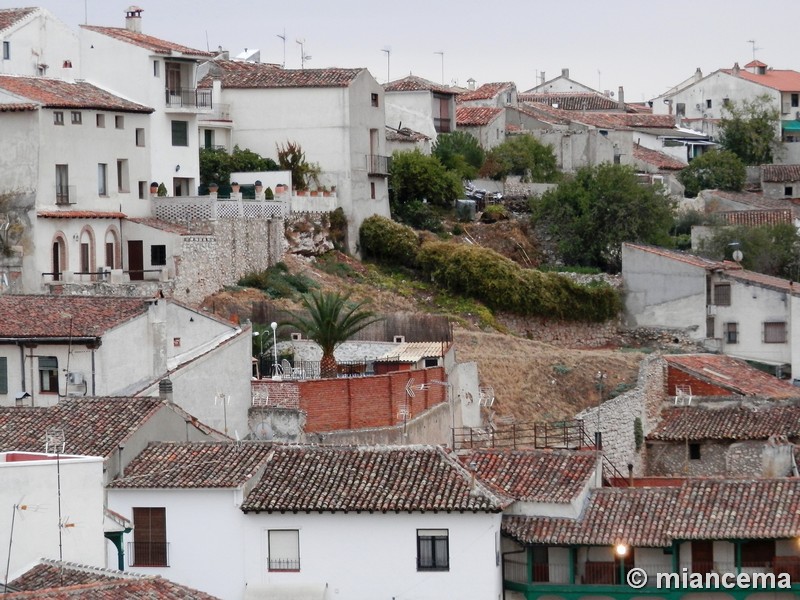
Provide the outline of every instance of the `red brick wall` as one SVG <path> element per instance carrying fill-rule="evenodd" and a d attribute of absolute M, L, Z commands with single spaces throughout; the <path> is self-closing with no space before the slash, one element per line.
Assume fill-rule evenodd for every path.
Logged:
<path fill-rule="evenodd" d="M 446 387 L 434 384 L 428 390 L 414 390 L 415 397 L 409 398 L 406 392 L 406 384 L 411 377 L 415 386 L 434 380 L 444 381 L 445 377 L 442 366 L 421 370 L 396 372 L 384 375 L 304 381 L 298 382 L 300 393 L 300 408 L 307 413 L 306 432 L 317 432 L 391 426 L 402 422 L 402 418 L 398 418 L 402 406 L 408 401 L 410 412 L 409 418 L 414 417 L 433 405 L 446 401 Z"/>
<path fill-rule="evenodd" d="M 731 391 L 722 387 L 717 386 L 701 380 L 673 367 L 668 367 L 667 382 L 667 393 L 670 397 L 675 395 L 675 390 L 677 385 L 687 385 L 691 386 L 692 396 L 728 396 L 732 395 Z"/>

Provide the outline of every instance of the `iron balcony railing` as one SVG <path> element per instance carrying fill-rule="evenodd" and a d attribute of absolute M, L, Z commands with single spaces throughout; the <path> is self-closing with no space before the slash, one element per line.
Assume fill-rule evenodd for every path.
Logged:
<path fill-rule="evenodd" d="M 129 566 L 136 567 L 169 567 L 169 542 L 128 542 L 128 556 Z"/>
<path fill-rule="evenodd" d="M 166 89 L 165 94 L 167 107 L 174 108 L 203 108 L 212 109 L 212 89 L 182 88 L 177 90 Z"/>
<path fill-rule="evenodd" d="M 300 561 L 299 557 L 295 559 L 269 559 L 269 571 L 300 571 Z"/>
<path fill-rule="evenodd" d="M 389 175 L 391 164 L 391 157 L 378 155 L 368 154 L 370 155 L 366 155 L 367 163 L 367 170 L 369 175 Z"/>
<path fill-rule="evenodd" d="M 68 205 L 75 204 L 77 194 L 76 193 L 75 186 L 68 186 L 56 185 L 56 205 Z"/>

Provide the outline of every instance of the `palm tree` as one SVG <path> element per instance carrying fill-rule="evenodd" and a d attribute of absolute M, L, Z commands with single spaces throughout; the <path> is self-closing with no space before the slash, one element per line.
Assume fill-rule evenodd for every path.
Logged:
<path fill-rule="evenodd" d="M 350 294 L 342 294 L 338 292 L 327 292 L 313 291 L 303 297 L 302 302 L 307 314 L 292 313 L 291 318 L 281 323 L 297 328 L 301 333 L 321 346 L 323 354 L 320 366 L 321 378 L 337 377 L 337 363 L 333 353 L 336 347 L 369 325 L 383 319 L 363 307 L 370 301 L 366 300 L 356 303 L 349 302 Z"/>

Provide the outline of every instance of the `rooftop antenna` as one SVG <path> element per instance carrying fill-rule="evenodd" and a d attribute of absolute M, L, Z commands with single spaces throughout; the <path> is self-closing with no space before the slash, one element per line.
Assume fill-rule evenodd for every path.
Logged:
<path fill-rule="evenodd" d="M 311 60 L 311 56 L 306 54 L 304 48 L 305 42 L 305 38 L 301 39 L 297 39 L 296 42 L 300 45 L 301 51 L 301 69 L 304 69 L 304 64 L 306 60 Z"/>
<path fill-rule="evenodd" d="M 441 82 L 443 86 L 444 84 L 444 51 L 438 51 L 433 53 L 441 56 Z"/>
<path fill-rule="evenodd" d="M 282 68 L 285 68 L 286 58 L 286 36 L 285 27 L 283 30 L 283 34 L 276 34 L 277 38 L 278 37 L 282 40 L 283 46 L 283 57 Z"/>
<path fill-rule="evenodd" d="M 747 40 L 747 43 L 751 44 L 752 48 L 752 57 L 754 62 L 756 59 L 756 51 L 759 50 L 764 49 L 760 47 L 756 47 L 756 41 L 753 39 L 749 40 Z"/>
<path fill-rule="evenodd" d="M 385 53 L 386 53 L 387 63 L 387 84 L 390 80 L 391 82 L 390 75 L 390 61 L 391 47 L 389 46 L 385 46 L 381 51 Z"/>
<path fill-rule="evenodd" d="M 63 563 L 63 546 L 62 531 L 63 527 L 61 493 L 60 460 L 60 454 L 64 451 L 65 445 L 65 435 L 63 429 L 53 427 L 46 430 L 45 438 L 46 444 L 45 453 L 50 454 L 53 449 L 56 454 L 58 502 L 59 546 L 59 561 Z M 63 576 L 61 583 L 63 586 Z"/>
<path fill-rule="evenodd" d="M 84 24 L 87 25 L 88 23 L 88 0 L 84 0 L 84 7 L 85 11 Z"/>

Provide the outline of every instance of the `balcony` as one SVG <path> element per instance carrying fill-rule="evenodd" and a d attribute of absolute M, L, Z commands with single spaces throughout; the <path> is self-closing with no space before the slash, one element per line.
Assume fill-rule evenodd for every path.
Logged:
<path fill-rule="evenodd" d="M 253 218 L 267 219 L 287 217 L 291 207 L 289 203 L 279 200 L 274 201 L 233 199 L 225 200 L 216 198 L 209 196 L 161 197 L 152 198 L 153 215 L 157 218 L 164 221 L 184 224 L 188 221 L 202 220 L 209 221 L 220 219 Z"/>
<path fill-rule="evenodd" d="M 212 109 L 212 89 L 182 88 L 175 90 L 165 89 L 166 107 L 172 109 Z"/>
<path fill-rule="evenodd" d="M 439 117 L 434 117 L 434 127 L 436 132 L 440 134 L 443 133 L 449 133 L 452 131 L 451 126 L 451 119 L 448 117 L 443 118 Z"/>
<path fill-rule="evenodd" d="M 128 542 L 128 562 L 130 567 L 169 567 L 169 542 Z"/>
<path fill-rule="evenodd" d="M 391 168 L 391 157 L 378 155 L 370 154 L 366 156 L 368 175 L 388 176 Z"/>
<path fill-rule="evenodd" d="M 55 191 L 56 199 L 56 206 L 68 206 L 76 203 L 77 195 L 75 186 L 66 186 L 56 185 Z"/>

